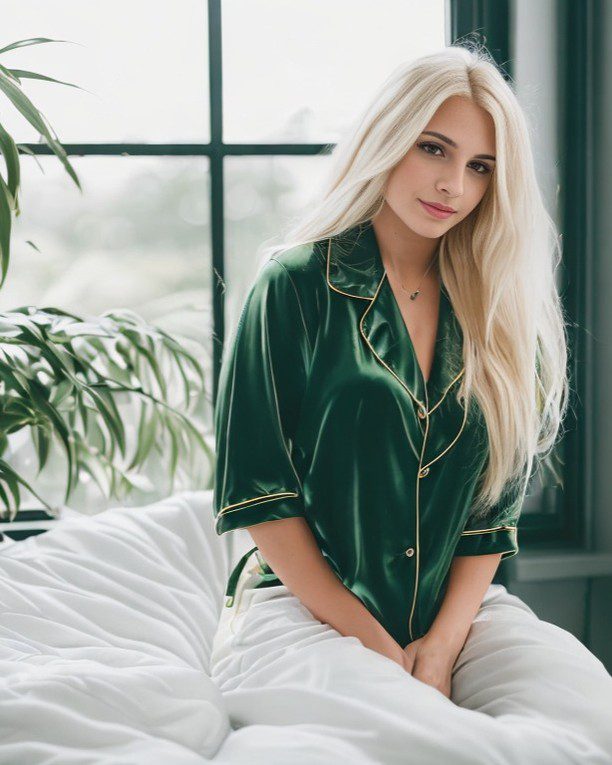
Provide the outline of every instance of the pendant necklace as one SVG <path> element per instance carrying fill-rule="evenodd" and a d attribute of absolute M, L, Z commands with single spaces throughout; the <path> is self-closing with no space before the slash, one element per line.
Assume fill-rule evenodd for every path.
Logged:
<path fill-rule="evenodd" d="M 411 291 L 405 288 L 398 275 L 394 265 L 392 261 L 391 262 L 392 269 L 399 283 L 401 288 L 404 292 L 408 293 L 411 300 L 413 301 L 417 298 L 420 293 L 420 287 L 427 274 L 431 268 L 435 261 L 438 253 L 438 249 L 433 257 L 420 282 L 416 290 L 415 291 Z"/>

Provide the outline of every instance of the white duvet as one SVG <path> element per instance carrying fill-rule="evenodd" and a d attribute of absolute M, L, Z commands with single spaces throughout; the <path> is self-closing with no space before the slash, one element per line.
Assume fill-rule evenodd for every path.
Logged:
<path fill-rule="evenodd" d="M 2 765 L 113 763 L 123 764 L 259 763 L 271 765 L 334 763 L 509 763 L 524 764 L 612 763 L 612 679 L 600 662 L 571 634 L 539 619 L 525 604 L 498 585 L 491 585 L 455 668 L 452 701 L 402 670 L 399 666 L 318 621 L 285 587 L 247 589 L 248 569 L 241 581 L 242 596 L 236 609 L 223 608 L 223 590 L 233 555 L 228 547 L 230 535 L 218 537 L 213 530 L 212 492 L 188 492 L 144 508 L 113 509 L 99 515 L 67 520 L 53 530 L 0 549 L 0 761 Z"/>

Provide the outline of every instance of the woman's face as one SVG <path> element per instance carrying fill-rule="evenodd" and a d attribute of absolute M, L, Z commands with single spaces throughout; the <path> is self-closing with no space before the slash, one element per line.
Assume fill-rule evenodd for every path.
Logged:
<path fill-rule="evenodd" d="M 392 171 L 387 182 L 385 200 L 399 218 L 414 232 L 425 237 L 438 238 L 466 217 L 478 205 L 492 180 L 491 173 L 495 166 L 495 133 L 493 120 L 487 112 L 467 98 L 454 96 L 443 103 L 405 156 Z M 431 209 L 424 206 L 423 201 L 453 208 L 454 212 L 439 217 Z"/>

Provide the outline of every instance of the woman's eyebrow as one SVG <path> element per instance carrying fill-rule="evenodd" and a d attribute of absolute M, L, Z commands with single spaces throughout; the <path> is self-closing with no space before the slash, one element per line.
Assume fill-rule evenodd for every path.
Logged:
<path fill-rule="evenodd" d="M 424 134 L 435 136 L 439 138 L 451 146 L 457 149 L 457 143 L 450 138 L 442 134 L 435 131 L 423 131 Z M 480 154 L 475 156 L 476 158 L 489 159 L 495 161 L 496 157 L 488 154 Z"/>

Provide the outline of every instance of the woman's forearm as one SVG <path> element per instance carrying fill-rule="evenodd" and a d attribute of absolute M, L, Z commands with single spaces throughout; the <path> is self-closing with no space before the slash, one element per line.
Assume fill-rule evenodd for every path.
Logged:
<path fill-rule="evenodd" d="M 404 667 L 405 655 L 401 647 L 389 634 L 358 598 L 341 582 L 321 552 L 307 522 L 300 516 L 260 523 L 246 527 L 265 560 L 283 583 L 319 621 L 327 623 L 344 636 L 355 636 L 367 647 L 395 661 Z"/>
<path fill-rule="evenodd" d="M 457 656 L 461 650 L 473 621 L 500 562 L 501 552 L 496 554 L 473 556 L 455 556 L 452 561 L 447 588 L 442 604 L 428 632 L 428 637 L 437 640 Z"/>

